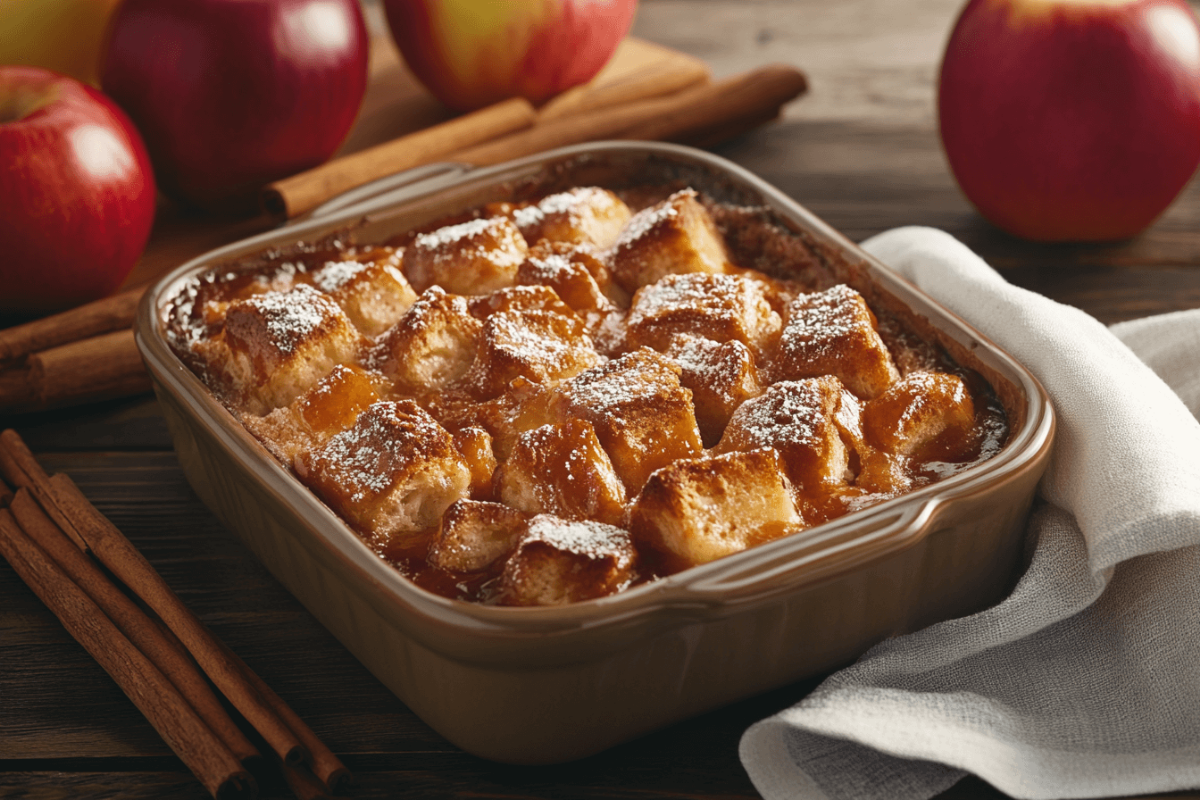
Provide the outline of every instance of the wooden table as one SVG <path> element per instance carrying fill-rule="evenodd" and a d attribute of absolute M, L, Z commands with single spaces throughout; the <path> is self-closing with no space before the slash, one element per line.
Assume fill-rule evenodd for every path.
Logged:
<path fill-rule="evenodd" d="M 781 121 L 721 148 L 720 153 L 766 178 L 856 240 L 898 225 L 932 225 L 948 230 L 982 254 L 1010 281 L 1088 311 L 1106 323 L 1200 305 L 1200 187 L 1194 182 L 1155 226 L 1133 241 L 1110 245 L 1037 246 L 1008 238 L 985 223 L 960 196 L 939 148 L 934 111 L 935 68 L 960 0 L 768 0 L 644 0 L 634 32 L 708 60 L 718 77 L 774 60 L 796 64 L 808 72 L 812 89 Z M 196 499 L 179 470 L 154 399 L 144 398 L 4 420 L 20 431 L 48 469 L 69 472 L 101 510 L 122 528 L 190 606 L 300 713 L 358 776 L 352 797 L 747 798 L 757 797 L 736 756 L 737 741 L 748 724 L 800 700 L 818 681 L 803 682 L 689 721 L 575 764 L 546 768 L 517 768 L 487 763 L 450 746 L 395 699 L 259 565 Z M 105 674 L 64 631 L 4 562 L 0 564 L 0 796 L 99 798 L 202 798 L 208 796 Z M 142 275 L 174 264 L 182 254 L 164 247 L 160 238 L 143 265 Z M 983 782 L 968 778 L 944 797 L 1001 798 Z M 267 786 L 264 797 L 288 796 L 279 786 Z M 193 224 L 165 218 L 162 228 Z M 198 232 L 190 247 L 209 242 Z"/>

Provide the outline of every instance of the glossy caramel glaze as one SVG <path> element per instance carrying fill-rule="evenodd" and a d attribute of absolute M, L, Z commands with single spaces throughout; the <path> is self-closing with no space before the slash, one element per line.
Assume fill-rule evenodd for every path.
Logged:
<path fill-rule="evenodd" d="M 169 309 L 166 324 L 175 351 L 278 460 L 345 519 L 377 553 L 426 589 L 455 599 L 508 605 L 550 605 L 599 597 L 796 532 L 953 475 L 999 452 L 1009 432 L 1003 410 L 985 382 L 825 268 L 826 257 L 772 222 L 765 209 L 720 206 L 691 190 L 614 192 L 580 186 L 529 201 L 493 203 L 380 245 L 355 245 L 347 236 L 273 251 L 189 282 Z"/>

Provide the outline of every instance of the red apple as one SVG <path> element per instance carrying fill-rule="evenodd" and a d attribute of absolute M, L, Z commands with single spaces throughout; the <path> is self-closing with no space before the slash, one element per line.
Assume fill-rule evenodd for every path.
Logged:
<path fill-rule="evenodd" d="M 1184 0 L 972 0 L 964 9 L 951 36 L 942 64 L 938 99 L 941 136 L 952 170 L 965 194 L 986 218 L 1010 233 L 1034 240 L 1113 240 L 1131 237 L 1150 225 L 1182 189 L 1200 162 L 1200 30 L 1194 15 Z"/>
<path fill-rule="evenodd" d="M 637 0 L 529 0 L 483 3 L 472 0 L 384 0 L 385 13 L 393 36 L 411 70 L 434 95 L 449 107 L 463 111 L 482 107 L 510 97 L 524 96 L 536 105 L 569 88 L 587 82 L 607 63 L 632 22 Z"/>
<path fill-rule="evenodd" d="M 109 45 L 101 73 L 102 87 L 128 112 L 145 138 L 162 190 L 173 198 L 201 207 L 245 210 L 263 184 L 321 164 L 335 152 L 355 120 L 367 84 L 368 38 L 358 0 L 124 0 L 111 21 Z"/>
<path fill-rule="evenodd" d="M 35 67 L 1 66 L 0 71 L 0 310 L 41 312 L 74 305 L 110 294 L 125 279 L 144 249 L 155 216 L 155 185 L 146 151 L 131 122 L 112 101 L 98 91 L 70 78 Z"/>

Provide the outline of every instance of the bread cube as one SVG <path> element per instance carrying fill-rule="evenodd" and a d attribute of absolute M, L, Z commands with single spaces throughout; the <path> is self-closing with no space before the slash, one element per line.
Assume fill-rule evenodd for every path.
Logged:
<path fill-rule="evenodd" d="M 243 399 L 243 407 L 251 413 L 260 415 L 288 404 L 331 372 L 337 364 L 355 361 L 362 339 L 348 318 L 331 299 L 307 285 L 298 285 L 288 293 L 268 292 L 231 303 L 225 317 L 224 339 L 231 356 L 226 371 L 231 384 Z"/>
<path fill-rule="evenodd" d="M 771 373 L 774 380 L 793 380 L 830 375 L 839 378 L 844 385 L 862 399 L 872 399 L 881 393 L 900 376 L 892 358 L 877 331 L 875 317 L 859 293 L 845 285 L 837 285 L 825 291 L 802 295 L 789 304 L 787 321 L 773 359 Z"/>
<path fill-rule="evenodd" d="M 528 247 L 516 225 L 508 218 L 500 216 L 473 220 L 441 228 L 415 237 L 404 256 L 404 271 L 416 291 L 422 292 L 434 285 L 439 285 L 448 292 L 465 295 L 484 294 L 513 284 L 517 270 L 527 255 Z"/>
<path fill-rule="evenodd" d="M 470 427 L 479 427 L 492 436 L 491 448 L 500 463 L 506 460 L 520 434 L 538 427 L 560 421 L 550 410 L 552 388 L 519 376 L 511 382 L 502 393 L 488 400 L 479 401 L 461 385 L 450 391 L 423 399 L 426 409 L 447 429 L 457 431 Z"/>
<path fill-rule="evenodd" d="M 401 391 L 416 394 L 441 390 L 462 376 L 474 360 L 477 343 L 483 324 L 471 315 L 465 298 L 447 293 L 439 287 L 432 287 L 424 292 L 412 305 L 396 325 L 380 338 L 371 355 L 371 364 L 396 382 Z"/>
<path fill-rule="evenodd" d="M 532 243 L 544 238 L 552 241 L 589 244 L 604 250 L 612 245 L 631 216 L 631 211 L 623 201 L 610 191 L 596 187 L 576 187 L 564 192 L 548 195 L 537 203 L 512 209 L 512 217 L 527 240 Z"/>
<path fill-rule="evenodd" d="M 544 285 L 552 288 L 566 304 L 579 313 L 604 311 L 613 306 L 627 306 L 629 297 L 613 280 L 602 260 L 586 246 L 543 240 L 532 246 L 529 255 L 519 268 L 516 280 L 519 285 Z"/>
<path fill-rule="evenodd" d="M 697 199 L 697 193 L 690 188 L 671 194 L 667 200 L 642 210 L 633 216 L 613 246 L 610 256 L 612 271 L 619 284 L 631 293 L 640 287 L 656 282 L 668 274 L 687 273 L 724 273 L 729 259 L 724 242 L 709 213 Z"/>
<path fill-rule="evenodd" d="M 669 573 L 712 561 L 803 528 L 803 522 L 794 505 L 778 451 L 770 447 L 680 461 L 657 471 L 651 476 L 631 510 L 630 527 L 636 545 L 653 551 L 659 566 Z"/>
<path fill-rule="evenodd" d="M 629 347 L 647 346 L 661 351 L 666 349 L 672 336 L 683 333 L 704 337 L 719 342 L 740 341 L 756 353 L 760 353 L 778 337 L 782 323 L 780 317 L 765 300 L 762 284 L 739 275 L 693 273 L 666 276 L 657 282 L 639 289 L 634 296 L 627 321 Z"/>
<path fill-rule="evenodd" d="M 381 545 L 408 547 L 425 538 L 451 504 L 469 495 L 471 472 L 451 436 L 437 421 L 411 400 L 376 402 L 360 415 L 351 428 L 333 437 L 321 447 L 297 458 L 296 473 L 334 510 Z"/>
<path fill-rule="evenodd" d="M 430 545 L 427 561 L 435 567 L 449 572 L 468 573 L 482 572 L 496 564 L 514 550 L 528 518 L 525 514 L 503 504 L 470 500 L 458 500 L 450 506 L 442 517 L 439 528 Z"/>
<path fill-rule="evenodd" d="M 325 443 L 328 439 L 353 425 L 359 414 L 379 399 L 376 382 L 360 368 L 337 364 L 327 377 L 287 406 L 276 409 L 264 417 L 245 416 L 243 423 L 285 466 L 291 466 L 297 455 Z"/>
<path fill-rule="evenodd" d="M 571 420 L 564 423 L 543 426 L 520 434 L 508 459 L 497 471 L 496 481 L 499 499 L 512 507 L 531 514 L 547 513 L 568 519 L 592 519 L 611 524 L 622 522 L 625 490 L 591 424 L 583 420 Z"/>
<path fill-rule="evenodd" d="M 680 383 L 692 392 L 695 414 L 703 442 L 708 447 L 714 446 L 720 438 L 733 412 L 748 398 L 758 395 L 762 390 L 754 356 L 748 347 L 740 341 L 719 342 L 690 334 L 676 334 L 669 342 L 666 353 L 681 368 Z"/>
<path fill-rule="evenodd" d="M 490 499 L 493 493 L 493 476 L 498 464 L 493 448 L 493 437 L 484 427 L 468 426 L 452 432 L 453 440 L 469 469 L 471 474 L 470 493 L 473 499 Z"/>
<path fill-rule="evenodd" d="M 593 521 L 570 521 L 547 515 L 538 515 L 529 520 L 515 551 L 506 561 L 500 580 L 497 602 L 504 605 L 525 606 L 551 606 L 587 600 L 612 594 L 629 586 L 635 578 L 636 553 L 627 530 Z"/>
<path fill-rule="evenodd" d="M 552 287 L 538 285 L 522 285 L 500 289 L 490 293 L 469 298 L 468 305 L 470 312 L 478 319 L 484 321 L 493 314 L 510 311 L 548 311 L 572 318 L 577 316 L 569 305 L 565 304 Z"/>
<path fill-rule="evenodd" d="M 936 372 L 915 372 L 890 387 L 881 395 L 865 404 L 862 417 L 863 429 L 869 443 L 885 452 L 922 459 L 937 458 L 954 461 L 955 445 L 970 436 L 974 426 L 975 412 L 973 400 L 962 380 L 954 375 Z M 941 436 L 946 439 L 940 448 L 933 447 Z"/>
<path fill-rule="evenodd" d="M 679 384 L 680 368 L 661 354 L 647 348 L 641 349 L 581 373 L 557 386 L 551 401 L 552 412 L 561 420 L 582 419 L 592 424 L 601 443 L 608 454 L 629 495 L 636 494 L 653 471 L 675 460 L 699 455 L 702 445 L 693 408 L 691 392 Z"/>
<path fill-rule="evenodd" d="M 863 493 L 890 495 L 898 495 L 911 489 L 913 484 L 907 457 L 878 450 L 870 449 L 864 453 L 861 459 L 859 471 L 855 479 L 854 486 Z"/>
<path fill-rule="evenodd" d="M 503 392 L 512 381 L 521 377 L 537 383 L 552 383 L 575 375 L 602 362 L 604 358 L 594 349 L 582 322 L 573 315 L 569 317 L 546 311 L 508 311 L 488 316 L 481 332 L 474 361 L 464 377 L 464 385 L 479 398 L 493 397 Z"/>
<path fill-rule="evenodd" d="M 330 296 L 347 315 L 360 332 L 371 337 L 377 336 L 393 326 L 418 297 L 400 270 L 402 251 L 389 247 L 381 247 L 358 253 L 346 260 L 330 261 L 312 275 L 313 285 Z"/>
<path fill-rule="evenodd" d="M 850 468 L 851 450 L 842 436 L 848 424 L 857 425 L 858 404 L 835 377 L 826 377 L 782 382 L 770 386 L 761 394 L 744 402 L 733 414 L 714 452 L 748 451 L 770 446 L 778 450 L 783 460 L 785 473 L 797 491 L 809 494 L 842 485 L 853 478 Z"/>

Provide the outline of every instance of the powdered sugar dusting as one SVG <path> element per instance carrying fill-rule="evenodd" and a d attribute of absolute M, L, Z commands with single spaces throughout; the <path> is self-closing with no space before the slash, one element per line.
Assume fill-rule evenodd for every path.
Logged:
<path fill-rule="evenodd" d="M 452 446 L 449 435 L 432 416 L 411 401 L 390 402 L 382 401 L 373 404 L 361 414 L 353 427 L 332 437 L 318 453 L 315 460 L 319 469 L 341 486 L 353 503 L 366 502 L 387 492 L 397 481 L 400 475 L 429 460 L 446 457 Z"/>
<path fill-rule="evenodd" d="M 662 223 L 679 215 L 679 211 L 675 204 L 675 200 L 687 197 L 696 197 L 696 191 L 688 189 L 673 194 L 665 201 L 641 210 L 632 217 L 623 229 L 614 246 L 615 252 L 628 248 L 641 239 Z"/>
<path fill-rule="evenodd" d="M 571 521 L 545 514 L 533 517 L 528 524 L 528 530 L 522 540 L 523 545 L 532 542 L 542 542 L 558 550 L 593 559 L 616 558 L 623 561 L 629 558 L 631 551 L 630 534 L 622 528 L 590 520 Z"/>
<path fill-rule="evenodd" d="M 833 384 L 821 378 L 798 381 L 785 381 L 772 385 L 763 394 L 745 401 L 735 412 L 728 427 L 737 432 L 737 449 L 748 449 L 754 447 L 811 446 L 820 441 L 821 429 L 827 421 L 826 413 L 831 407 L 830 388 Z"/>
<path fill-rule="evenodd" d="M 292 352 L 303 341 L 321 327 L 324 322 L 336 316 L 340 311 L 330 300 L 311 287 L 301 283 L 288 293 L 270 292 L 254 296 L 244 302 L 254 308 L 259 314 L 271 343 L 281 352 Z"/>
<path fill-rule="evenodd" d="M 326 293 L 331 293 L 340 289 L 354 279 L 371 265 L 355 261 L 331 261 L 313 275 L 313 284 Z"/>

